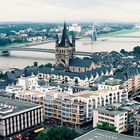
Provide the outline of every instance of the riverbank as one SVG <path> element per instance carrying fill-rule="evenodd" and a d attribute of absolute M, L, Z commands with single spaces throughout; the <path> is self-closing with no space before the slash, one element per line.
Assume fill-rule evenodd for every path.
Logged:
<path fill-rule="evenodd" d="M 44 44 L 50 43 L 56 41 L 54 40 L 45 40 L 47 41 L 35 42 L 21 43 L 14 43 L 10 45 L 2 46 L 0 46 L 1 47 L 9 48 L 12 47 L 12 48 L 15 47 L 27 47 L 39 45 Z"/>
<path fill-rule="evenodd" d="M 121 37 L 126 34 L 138 32 L 140 30 L 136 29 L 130 29 L 126 30 L 127 29 L 118 31 L 105 34 L 100 35 L 99 37 Z"/>

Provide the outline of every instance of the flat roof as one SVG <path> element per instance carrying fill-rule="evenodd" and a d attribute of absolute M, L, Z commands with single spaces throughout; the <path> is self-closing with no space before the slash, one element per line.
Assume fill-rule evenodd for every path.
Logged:
<path fill-rule="evenodd" d="M 68 95 L 66 96 L 70 98 L 78 97 L 89 98 L 89 97 L 102 95 L 109 94 L 115 91 L 116 90 L 106 89 L 101 89 L 103 90 L 98 90 L 94 91 L 88 90 L 81 91 L 75 94 L 70 95 L 72 94 Z"/>
<path fill-rule="evenodd" d="M 122 109 L 118 109 L 114 110 L 108 109 L 106 109 L 111 107 L 99 107 L 95 109 L 93 109 L 100 112 L 105 113 L 112 115 L 116 115 L 121 114 L 127 112 L 127 111 Z"/>
<path fill-rule="evenodd" d="M 120 134 L 113 132 L 103 130 L 97 129 L 95 129 L 91 131 L 73 140 L 140 140 L 140 138 L 139 137 L 135 137 L 122 134 Z"/>
<path fill-rule="evenodd" d="M 16 100 L 3 97 L 0 97 L 0 118 L 2 118 L 10 115 L 14 115 L 16 113 L 25 112 L 23 111 L 29 110 L 33 108 L 36 108 L 41 106 L 36 104 L 35 104 L 22 101 L 20 101 Z"/>

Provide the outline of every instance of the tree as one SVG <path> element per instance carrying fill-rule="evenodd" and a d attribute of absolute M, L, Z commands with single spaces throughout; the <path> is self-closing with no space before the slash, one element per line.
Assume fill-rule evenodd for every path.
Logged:
<path fill-rule="evenodd" d="M 114 126 L 109 125 L 109 123 L 105 122 L 101 123 L 103 124 L 97 124 L 96 128 L 105 130 L 109 131 L 116 132 L 116 127 Z"/>
<path fill-rule="evenodd" d="M 72 140 L 78 136 L 78 134 L 73 130 L 68 128 L 62 127 L 58 127 L 60 128 L 52 128 L 48 130 L 47 131 L 42 133 L 38 136 L 36 140 Z"/>
<path fill-rule="evenodd" d="M 134 47 L 133 52 L 134 50 L 134 54 L 140 54 L 140 46 L 135 46 L 137 47 Z"/>
<path fill-rule="evenodd" d="M 125 55 L 129 53 L 125 50 L 123 49 L 122 49 L 121 49 L 120 53 Z"/>
<path fill-rule="evenodd" d="M 40 67 L 38 68 L 49 67 L 47 68 L 52 68 L 52 64 L 50 63 L 47 64 L 38 66 Z"/>
<path fill-rule="evenodd" d="M 1 72 L 0 73 L 0 79 L 4 79 L 3 78 L 5 75 L 5 73 Z"/>
<path fill-rule="evenodd" d="M 53 64 L 49 63 L 45 65 L 46 67 L 51 68 L 52 68 L 52 65 Z"/>
<path fill-rule="evenodd" d="M 116 71 L 116 73 L 121 72 L 123 72 L 123 69 L 121 68 L 117 68 L 119 69 L 116 69 L 115 73 Z"/>

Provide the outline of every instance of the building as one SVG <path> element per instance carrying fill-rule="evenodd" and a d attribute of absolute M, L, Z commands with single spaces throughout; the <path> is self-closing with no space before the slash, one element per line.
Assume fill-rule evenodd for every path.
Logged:
<path fill-rule="evenodd" d="M 69 26 L 69 31 L 73 31 L 79 33 L 80 33 L 82 29 L 81 30 L 81 26 L 77 24 L 73 24 Z"/>
<path fill-rule="evenodd" d="M 45 118 L 53 120 L 59 123 L 60 124 L 61 123 L 67 126 L 73 127 L 77 129 L 78 129 L 90 122 L 92 122 L 93 113 L 93 109 L 98 107 L 101 106 L 105 106 L 114 102 L 120 102 L 124 99 L 121 96 L 123 95 L 117 91 L 111 90 L 104 90 L 94 91 L 90 91 L 86 90 L 88 91 L 82 91 L 78 93 L 73 94 L 57 93 L 48 93 L 46 94 L 45 103 Z M 111 94 L 114 96 L 109 96 Z M 116 98 L 113 97 L 116 96 Z"/>
<path fill-rule="evenodd" d="M 128 92 L 132 92 L 136 91 L 140 89 L 140 74 L 136 74 L 138 75 L 134 75 L 128 78 L 129 79 L 125 81 L 125 85 L 127 88 Z"/>
<path fill-rule="evenodd" d="M 4 139 L 8 137 L 12 137 L 14 135 L 24 132 L 28 131 L 32 131 L 34 130 L 42 127 L 44 119 L 43 118 L 43 109 L 41 105 L 32 104 L 19 101 L 2 97 L 0 97 L 0 137 Z"/>
<path fill-rule="evenodd" d="M 57 36 L 56 45 L 55 50 L 56 48 L 55 57 L 56 65 L 55 70 L 64 71 L 68 71 L 80 73 L 78 72 L 84 72 L 89 71 L 96 68 L 96 67 L 100 67 L 100 65 L 98 65 L 94 62 L 92 58 L 83 58 L 85 59 L 77 58 L 75 56 L 75 36 L 73 35 L 71 41 L 70 40 L 68 36 L 66 23 L 64 23 L 64 27 L 61 41 L 60 42 L 58 37 Z"/>
<path fill-rule="evenodd" d="M 122 72 L 120 72 L 114 73 L 114 78 L 117 79 L 122 79 L 120 80 L 124 81 L 124 86 L 125 86 L 127 91 L 128 91 L 130 95 L 134 95 L 132 94 L 134 93 L 140 89 L 140 68 L 137 66 L 129 67 L 131 66 L 128 66 L 133 64 L 128 64 L 127 67 L 122 69 Z M 131 62 L 133 60 L 127 60 Z"/>
<path fill-rule="evenodd" d="M 98 90 L 105 89 L 118 90 L 125 88 L 123 86 L 123 81 L 122 81 L 118 79 L 110 78 L 108 79 L 103 82 L 98 84 Z"/>
<path fill-rule="evenodd" d="M 76 140 L 140 140 L 140 138 L 126 135 L 122 134 L 120 134 L 113 132 L 103 130 L 97 129 L 95 129 L 91 131 L 75 139 Z"/>
<path fill-rule="evenodd" d="M 140 103 L 133 100 L 131 101 L 125 102 L 124 101 L 120 107 L 120 109 L 126 110 L 128 113 L 128 122 L 127 120 L 128 129 L 133 129 L 134 128 L 135 118 L 135 114 L 137 114 L 137 113 L 140 109 Z"/>
<path fill-rule="evenodd" d="M 42 36 L 35 36 L 33 37 L 29 37 L 28 36 L 27 41 L 32 42 L 42 41 L 46 40 L 46 37 Z"/>
<path fill-rule="evenodd" d="M 110 78 L 106 80 L 104 81 L 106 82 L 99 83 L 98 86 L 98 90 L 106 89 L 113 90 L 117 91 L 122 93 L 123 95 L 122 95 L 124 100 L 122 100 L 122 102 L 128 100 L 128 93 L 127 89 L 124 85 L 123 81 L 122 81 L 118 79 Z M 125 94 L 123 94 L 124 92 Z"/>
<path fill-rule="evenodd" d="M 37 104 L 42 105 L 43 108 L 44 104 L 44 94 L 40 92 L 34 91 L 26 91 L 22 92 L 15 94 L 15 99 L 18 100 L 27 102 L 31 102 Z"/>
<path fill-rule="evenodd" d="M 36 89 L 38 85 L 39 87 L 38 82 L 38 77 L 33 75 L 32 75 L 28 77 L 22 77 L 22 75 L 19 79 L 18 77 L 17 85 L 22 86 L 24 90 L 35 90 L 35 87 Z"/>
<path fill-rule="evenodd" d="M 49 93 L 47 94 L 45 100 L 45 115 L 46 119 L 49 119 L 54 122 L 60 124 L 58 125 L 63 125 L 69 127 L 75 128 L 77 131 L 83 125 L 92 120 L 92 112 L 93 106 L 92 102 L 91 102 L 87 104 L 86 101 L 78 99 L 78 97 L 74 97 L 71 95 L 67 95 L 57 92 L 59 93 L 53 93 L 55 94 Z"/>
<path fill-rule="evenodd" d="M 119 133 L 120 133 L 127 130 L 127 121 L 128 115 L 127 111 L 120 109 L 115 109 L 115 107 L 113 106 L 109 106 L 111 107 L 99 107 L 93 110 L 93 125 L 94 129 L 98 124 L 101 124 L 105 122 L 109 124 L 111 126 L 112 126 L 116 127 L 116 131 Z"/>
<path fill-rule="evenodd" d="M 69 65 L 69 60 L 73 58 L 74 58 L 75 54 L 75 38 L 73 34 L 72 41 L 71 43 L 67 34 L 67 28 L 66 23 L 64 23 L 64 27 L 62 37 L 62 39 L 59 44 L 59 38 L 57 38 L 56 43 L 56 51 L 55 55 L 56 61 L 56 65 L 61 66 L 63 67 L 61 68 L 66 68 L 68 71 Z"/>
<path fill-rule="evenodd" d="M 135 116 L 134 131 L 134 136 L 140 137 L 140 109 L 136 115 Z"/>

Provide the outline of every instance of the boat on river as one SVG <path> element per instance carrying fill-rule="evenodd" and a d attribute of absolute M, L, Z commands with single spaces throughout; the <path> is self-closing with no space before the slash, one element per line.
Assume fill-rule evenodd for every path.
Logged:
<path fill-rule="evenodd" d="M 0 56 L 10 56 L 10 51 L 9 50 L 5 50 L 0 52 Z"/>

